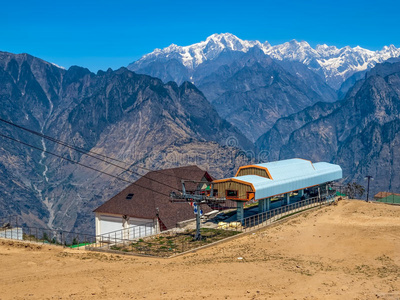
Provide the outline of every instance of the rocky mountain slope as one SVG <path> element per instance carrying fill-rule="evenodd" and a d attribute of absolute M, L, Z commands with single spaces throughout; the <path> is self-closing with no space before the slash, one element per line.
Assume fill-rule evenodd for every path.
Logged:
<path fill-rule="evenodd" d="M 365 79 L 358 81 L 348 93 L 343 101 L 332 103 L 319 103 L 299 113 L 277 121 L 273 128 L 257 140 L 257 146 L 261 149 L 268 152 L 271 159 L 295 157 L 300 157 L 316 161 L 332 161 L 342 165 L 346 181 L 354 180 L 362 184 L 365 175 L 372 175 L 375 179 L 372 187 L 372 193 L 381 190 L 400 191 L 400 180 L 398 180 L 398 171 L 400 166 L 398 162 L 400 137 L 399 131 L 400 101 L 400 63 L 385 63 L 378 65 L 365 75 Z"/>
<path fill-rule="evenodd" d="M 259 48 L 252 48 L 247 53 L 243 53 L 229 64 L 223 65 L 212 73 L 202 78 L 198 85 L 200 89 L 216 108 L 220 115 L 240 129 L 243 133 L 254 141 L 274 124 L 277 119 L 299 111 L 319 101 L 335 101 L 335 96 L 330 94 L 331 98 L 322 96 L 318 91 L 314 91 L 308 84 L 311 80 L 301 78 L 285 70 L 282 66 L 263 54 Z M 321 80 L 315 85 L 329 94 L 330 90 Z M 227 53 L 223 52 L 214 62 L 222 61 Z"/>
<path fill-rule="evenodd" d="M 168 53 L 163 56 L 157 51 L 149 55 L 128 67 L 137 72 L 159 77 L 165 82 L 172 80 L 178 82 L 188 80 L 195 83 L 217 110 L 220 115 L 236 126 L 246 135 L 254 141 L 274 124 L 277 119 L 299 111 L 319 101 L 336 101 L 336 93 L 319 76 L 302 64 L 297 62 L 283 62 L 271 59 L 262 49 L 262 43 L 243 41 L 232 35 L 213 35 L 205 42 L 187 47 L 172 46 L 162 51 Z"/>
<path fill-rule="evenodd" d="M 164 84 L 161 80 L 144 75 L 138 75 L 124 68 L 114 71 L 91 73 L 87 69 L 76 67 L 65 70 L 26 54 L 16 55 L 0 51 L 0 100 L 2 108 L 0 114 L 1 118 L 85 149 L 120 160 L 117 164 L 136 173 L 115 167 L 0 122 L 0 133 L 17 139 L 89 166 L 124 178 L 130 182 L 147 172 L 139 166 L 151 169 L 191 164 L 197 164 L 217 176 L 230 175 L 238 165 L 248 161 L 240 149 L 253 150 L 253 144 L 242 135 L 239 130 L 221 118 L 199 90 L 193 84 L 185 83 L 179 86 L 175 83 Z M 92 210 L 128 184 L 45 153 L 0 137 L 0 170 L 2 179 L 0 185 L 0 216 L 16 214 L 24 216 L 24 220 L 31 225 L 45 226 L 67 230 L 75 228 L 92 233 L 94 227 Z"/>

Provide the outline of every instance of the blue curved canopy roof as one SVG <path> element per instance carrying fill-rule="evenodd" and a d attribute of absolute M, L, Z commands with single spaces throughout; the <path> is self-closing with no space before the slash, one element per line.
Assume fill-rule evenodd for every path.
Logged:
<path fill-rule="evenodd" d="M 255 199 L 261 199 L 298 190 L 332 181 L 342 179 L 342 170 L 339 165 L 323 162 L 313 163 L 310 161 L 296 158 L 260 164 L 256 165 L 267 169 L 273 179 L 270 179 L 256 175 L 250 175 L 238 176 L 230 179 L 236 179 L 251 184 L 255 190 Z"/>

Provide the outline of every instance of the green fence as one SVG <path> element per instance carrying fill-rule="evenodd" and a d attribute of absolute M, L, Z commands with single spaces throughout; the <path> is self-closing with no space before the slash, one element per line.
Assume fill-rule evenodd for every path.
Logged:
<path fill-rule="evenodd" d="M 375 199 L 378 202 L 389 203 L 396 204 L 400 204 L 400 195 L 396 194 L 394 194 L 387 196 L 387 197 Z"/>

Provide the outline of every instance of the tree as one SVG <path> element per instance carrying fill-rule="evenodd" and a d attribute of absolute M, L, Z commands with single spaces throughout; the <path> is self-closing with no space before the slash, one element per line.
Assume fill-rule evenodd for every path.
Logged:
<path fill-rule="evenodd" d="M 365 188 L 361 185 L 355 182 L 349 182 L 345 187 L 345 194 L 350 198 L 362 197 L 363 196 L 365 192 Z"/>
<path fill-rule="evenodd" d="M 45 232 L 43 232 L 42 240 L 45 241 L 49 241 L 49 238 L 47 233 Z"/>

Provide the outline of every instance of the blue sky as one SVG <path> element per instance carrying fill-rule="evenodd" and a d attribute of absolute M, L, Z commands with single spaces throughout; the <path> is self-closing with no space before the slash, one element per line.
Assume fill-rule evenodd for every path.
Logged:
<path fill-rule="evenodd" d="M 2 1 L 0 15 L 0 50 L 16 53 L 26 52 L 65 67 L 76 65 L 84 66 L 93 71 L 124 66 L 157 48 L 162 48 L 174 43 L 180 45 L 187 45 L 204 40 L 211 34 L 229 32 L 243 39 L 268 41 L 273 45 L 294 39 L 307 41 L 313 46 L 324 43 L 341 47 L 346 45 L 359 46 L 373 50 L 381 49 L 385 45 L 393 44 L 400 48 L 399 19 L 400 3 L 384 0 L 378 1 L 312 1 L 222 1 L 135 1 L 82 1 L 46 1 L 15 1 Z"/>

